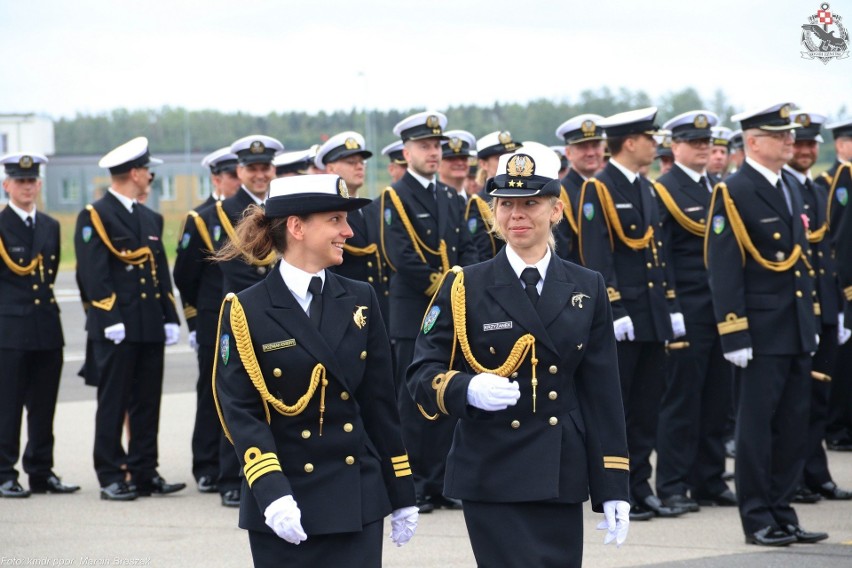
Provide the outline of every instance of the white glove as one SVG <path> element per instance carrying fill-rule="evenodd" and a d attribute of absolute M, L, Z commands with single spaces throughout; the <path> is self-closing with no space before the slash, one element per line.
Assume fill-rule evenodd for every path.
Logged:
<path fill-rule="evenodd" d="M 752 348 L 744 348 L 735 351 L 723 354 L 725 359 L 737 367 L 746 368 L 749 360 L 753 359 L 753 352 Z"/>
<path fill-rule="evenodd" d="M 600 522 L 597 526 L 597 530 L 607 530 L 604 540 L 605 545 L 610 543 L 614 540 L 618 548 L 625 542 L 629 528 L 629 519 L 630 505 L 627 501 L 613 500 L 604 502 L 603 507 L 605 520 Z"/>
<path fill-rule="evenodd" d="M 846 343 L 852 335 L 852 330 L 851 330 L 845 326 L 845 318 L 844 313 L 841 312 L 838 317 L 838 342 L 840 346 Z"/>
<path fill-rule="evenodd" d="M 125 326 L 122 322 L 117 324 L 114 324 L 104 329 L 104 334 L 107 339 L 113 341 L 116 345 L 120 343 L 124 340 L 126 336 Z"/>
<path fill-rule="evenodd" d="M 618 319 L 613 322 L 615 335 L 617 341 L 632 340 L 636 339 L 635 338 L 633 322 L 629 316 L 625 316 Z"/>
<path fill-rule="evenodd" d="M 180 335 L 180 328 L 179 324 L 171 323 L 164 323 L 165 339 L 165 345 L 174 345 L 178 343 Z"/>
<path fill-rule="evenodd" d="M 390 537 L 397 547 L 405 545 L 414 535 L 417 526 L 419 515 L 419 509 L 415 505 L 394 510 L 391 516 L 391 532 Z"/>
<path fill-rule="evenodd" d="M 470 380 L 467 391 L 467 401 L 469 405 L 488 411 L 499 411 L 515 405 L 520 397 L 519 386 L 516 381 L 512 382 L 504 377 L 489 373 L 481 373 L 476 375 Z"/>
<path fill-rule="evenodd" d="M 679 312 L 677 313 L 670 314 L 671 323 L 673 331 L 674 338 L 683 337 L 686 333 L 684 318 L 682 313 Z"/>
<path fill-rule="evenodd" d="M 300 523 L 301 513 L 292 495 L 287 495 L 272 502 L 264 511 L 265 523 L 275 532 L 277 536 L 292 544 L 297 545 L 306 540 L 307 536 Z"/>
<path fill-rule="evenodd" d="M 188 337 L 188 341 L 189 345 L 193 350 L 197 352 L 198 351 L 198 347 L 197 336 L 196 331 L 190 331 Z"/>

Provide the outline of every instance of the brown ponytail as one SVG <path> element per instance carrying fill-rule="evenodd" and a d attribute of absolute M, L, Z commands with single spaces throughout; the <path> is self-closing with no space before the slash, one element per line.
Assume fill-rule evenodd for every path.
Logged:
<path fill-rule="evenodd" d="M 280 255 L 286 250 L 287 240 L 287 218 L 268 218 L 261 207 L 252 204 L 245 211 L 235 228 L 236 240 L 230 240 L 212 256 L 216 262 L 222 262 L 236 259 L 241 257 L 251 264 L 257 264 L 274 251 Z"/>

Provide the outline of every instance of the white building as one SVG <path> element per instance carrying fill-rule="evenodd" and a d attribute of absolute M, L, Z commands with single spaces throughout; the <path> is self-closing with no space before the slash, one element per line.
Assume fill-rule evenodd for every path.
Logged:
<path fill-rule="evenodd" d="M 51 119 L 33 114 L 0 114 L 0 155 L 15 152 L 31 152 L 50 156 L 55 153 L 54 125 Z"/>

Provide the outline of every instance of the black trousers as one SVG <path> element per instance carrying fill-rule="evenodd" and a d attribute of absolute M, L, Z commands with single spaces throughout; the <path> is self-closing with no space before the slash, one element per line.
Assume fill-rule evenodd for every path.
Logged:
<path fill-rule="evenodd" d="M 255 568 L 313 567 L 380 568 L 382 558 L 383 520 L 380 519 L 364 526 L 361 532 L 323 535 L 308 535 L 308 539 L 297 545 L 291 544 L 270 532 L 248 531 L 249 541 Z"/>
<path fill-rule="evenodd" d="M 191 443 L 193 458 L 193 474 L 196 480 L 203 476 L 217 476 L 219 469 L 219 448 L 220 440 L 223 436 L 220 422 L 215 407 L 212 390 L 212 378 L 213 360 L 216 355 L 216 347 L 212 345 L 198 345 L 197 357 L 199 375 L 196 387 L 196 413 Z"/>
<path fill-rule="evenodd" d="M 53 422 L 63 362 L 62 349 L 31 351 L 0 349 L 0 438 L 0 483 L 18 478 L 18 472 L 14 467 L 20 455 L 20 442 L 23 407 L 27 408 L 28 441 L 22 459 L 23 470 L 32 478 L 45 478 L 52 474 L 54 441 Z"/>
<path fill-rule="evenodd" d="M 95 419 L 94 465 L 101 487 L 124 480 L 125 474 L 121 467 L 126 460 L 127 469 L 136 481 L 146 482 L 156 475 L 158 452 L 157 444 L 163 377 L 164 343 L 125 342 L 116 345 L 108 341 L 93 341 L 93 350 L 100 379 L 97 390 L 98 404 Z M 131 436 L 126 454 L 120 443 L 125 414 L 129 414 Z"/>
<path fill-rule="evenodd" d="M 479 568 L 578 568 L 582 565 L 583 539 L 582 504 L 534 503 L 488 503 L 463 500 L 463 511 L 472 549 Z"/>
<path fill-rule="evenodd" d="M 715 324 L 704 325 L 687 321 L 687 335 L 678 341 L 689 341 L 689 347 L 669 351 L 667 359 L 666 387 L 662 399 L 658 424 L 656 485 L 658 496 L 663 498 L 678 494 L 684 495 L 689 491 L 696 495 L 716 496 L 727 488 L 721 477 L 725 468 L 724 434 L 727 415 L 731 402 L 733 372 L 730 365 L 723 357 L 720 340 Z"/>
<path fill-rule="evenodd" d="M 413 358 L 414 340 L 397 339 L 393 342 L 395 363 L 397 367 L 395 372 L 398 388 L 398 404 L 404 443 L 409 457 L 416 494 L 420 498 L 443 495 L 443 490 L 447 456 L 451 445 L 457 419 L 449 416 L 439 415 L 436 420 L 429 420 L 425 418 L 416 405 L 405 383 L 405 372 Z"/>
<path fill-rule="evenodd" d="M 809 421 L 803 481 L 805 485 L 815 490 L 821 485 L 832 480 L 829 470 L 826 452 L 822 442 L 825 437 L 828 418 L 828 409 L 832 386 L 831 375 L 834 371 L 838 348 L 837 333 L 837 325 L 823 325 L 821 329 L 819 347 L 812 359 L 813 380 L 811 382 L 811 391 Z"/>
<path fill-rule="evenodd" d="M 830 396 L 828 422 L 826 428 L 826 440 L 835 441 L 852 441 L 852 339 L 845 344 L 839 347 L 833 372 L 829 373 L 832 378 L 831 392 Z"/>
<path fill-rule="evenodd" d="M 790 504 L 802 474 L 807 439 L 811 381 L 811 361 L 809 355 L 772 356 L 756 354 L 745 369 L 736 368 L 740 386 L 740 398 L 737 419 L 735 477 L 741 520 L 745 533 L 750 534 L 767 526 L 798 524 L 796 512 Z"/>
<path fill-rule="evenodd" d="M 621 341 L 617 343 L 618 364 L 626 419 L 628 450 L 630 455 L 630 495 L 634 502 L 640 501 L 653 494 L 649 481 L 652 471 L 650 456 L 654 449 L 656 440 L 658 416 L 665 377 L 665 357 L 664 344 L 660 342 Z"/>
<path fill-rule="evenodd" d="M 220 424 L 219 429 L 218 456 L 219 458 L 219 466 L 217 479 L 217 483 L 220 494 L 223 494 L 228 491 L 241 488 L 242 482 L 240 477 L 241 467 L 235 448 L 225 436 Z"/>

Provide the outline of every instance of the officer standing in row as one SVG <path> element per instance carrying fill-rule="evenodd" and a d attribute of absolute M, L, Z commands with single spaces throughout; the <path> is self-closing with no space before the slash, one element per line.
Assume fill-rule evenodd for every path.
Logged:
<path fill-rule="evenodd" d="M 0 392 L 4 393 L 0 399 L 0 498 L 26 498 L 32 493 L 71 493 L 79 490 L 79 486 L 62 483 L 53 470 L 54 437 L 53 422 L 63 361 L 63 337 L 58 308 L 53 292 L 60 259 L 60 225 L 55 219 L 37 210 L 36 206 L 42 182 L 39 168 L 49 160 L 40 154 L 16 153 L 0 157 L 6 173 L 3 187 L 9 198 L 8 206 L 0 213 L 0 350 Z M 22 413 L 26 405 L 28 439 L 22 460 L 23 469 L 29 475 L 29 490 L 24 489 L 18 481 L 18 472 L 14 467 L 19 458 Z"/>
<path fill-rule="evenodd" d="M 742 124 L 746 158 L 742 168 L 714 189 L 710 225 L 706 235 L 706 259 L 715 314 L 725 359 L 735 365 L 739 390 L 736 436 L 735 479 L 740 513 L 746 543 L 767 546 L 785 546 L 795 542 L 816 542 L 829 537 L 826 533 L 805 531 L 798 523 L 797 515 L 790 503 L 802 474 L 805 459 L 811 379 L 810 353 L 817 350 L 816 295 L 803 206 L 800 195 L 781 180 L 782 166 L 792 158 L 796 124 L 790 121 L 790 104 L 782 103 L 736 115 L 731 119 Z"/>
<path fill-rule="evenodd" d="M 179 322 L 162 241 L 162 219 L 136 201 L 148 190 L 153 177 L 150 167 L 163 162 L 150 156 L 146 137 L 138 137 L 114 149 L 100 160 L 99 166 L 109 169 L 112 183 L 104 196 L 85 208 L 78 216 L 75 232 L 75 248 L 77 259 L 77 279 L 81 287 L 81 295 L 91 302 L 86 324 L 94 360 L 86 363 L 95 366 L 99 381 L 97 387 L 98 404 L 95 419 L 94 463 L 100 485 L 102 499 L 125 501 L 141 496 L 171 493 L 186 488 L 184 483 L 169 484 L 157 472 L 157 443 L 163 378 L 164 346 L 178 343 Z M 126 414 L 132 434 L 126 454 L 120 441 Z M 131 486 L 125 482 L 124 464 L 131 477 Z"/>
<path fill-rule="evenodd" d="M 410 456 L 420 511 L 427 514 L 437 507 L 457 508 L 459 504 L 442 496 L 445 462 L 456 420 L 423 412 L 414 403 L 405 384 L 405 372 L 412 359 L 415 339 L 430 299 L 439 286 L 442 275 L 454 265 L 464 266 L 478 262 L 478 255 L 464 221 L 464 204 L 453 189 L 439 182 L 437 176 L 441 158 L 441 140 L 445 139 L 446 116 L 438 112 L 426 111 L 409 116 L 395 125 L 394 132 L 404 143 L 404 155 L 408 168 L 405 175 L 381 194 L 381 248 L 393 273 L 390 284 L 390 338 L 394 349 L 397 385 L 404 440 Z"/>
<path fill-rule="evenodd" d="M 685 513 L 684 509 L 665 506 L 653 492 L 649 482 L 652 471 L 650 457 L 656 442 L 658 412 L 664 383 L 665 369 L 664 342 L 685 334 L 682 314 L 670 310 L 669 302 L 675 301 L 674 282 L 667 278 L 666 259 L 659 229 L 660 215 L 648 180 L 637 173 L 653 162 L 659 128 L 654 124 L 657 108 L 652 107 L 611 115 L 599 124 L 605 132 L 612 158 L 598 175 L 584 182 L 581 192 L 578 236 L 580 259 L 584 265 L 603 274 L 612 306 L 620 376 L 627 423 L 628 443 L 630 451 L 631 520 L 648 520 L 654 516 L 671 517 Z"/>
<path fill-rule="evenodd" d="M 388 158 L 389 162 L 387 166 L 387 171 L 392 183 L 395 183 L 404 176 L 407 170 L 407 163 L 403 154 L 403 143 L 400 139 L 386 146 L 382 149 L 381 153 Z"/>
<path fill-rule="evenodd" d="M 732 132 L 730 139 L 729 148 L 730 149 L 729 160 L 730 170 L 727 175 L 730 175 L 737 171 L 742 165 L 745 158 L 743 134 L 742 130 L 739 129 Z"/>
<path fill-rule="evenodd" d="M 277 155 L 272 162 L 276 172 L 276 178 L 293 176 L 298 175 L 308 175 L 312 172 L 308 170 L 314 165 L 310 150 L 299 150 L 290 152 L 283 152 Z"/>
<path fill-rule="evenodd" d="M 730 146 L 730 139 L 733 133 L 729 128 L 722 126 L 716 126 L 711 129 L 711 148 L 710 159 L 707 165 L 707 171 L 711 178 L 714 186 L 726 176 L 729 164 Z"/>
<path fill-rule="evenodd" d="M 237 157 L 227 146 L 203 157 L 202 166 L 209 168 L 213 190 L 207 200 L 190 212 L 184 222 L 184 230 L 180 238 L 173 270 L 174 282 L 180 294 L 189 333 L 189 344 L 196 352 L 199 375 L 196 387 L 196 415 L 192 438 L 193 472 L 199 492 L 214 493 L 218 491 L 217 478 L 220 468 L 221 431 L 213 402 L 210 380 L 215 349 L 217 316 L 223 295 L 221 269 L 208 258 L 214 250 L 209 228 L 204 221 L 206 213 L 219 201 L 232 197 L 239 188 L 240 182 L 236 175 Z M 222 494 L 223 505 L 237 506 L 228 495 Z"/>
<path fill-rule="evenodd" d="M 495 176 L 500 155 L 512 152 L 522 147 L 521 143 L 514 140 L 509 131 L 494 131 L 478 139 L 476 143 L 476 150 L 479 169 L 479 174 L 477 180 L 484 184 L 486 180 Z M 489 197 L 483 188 L 479 195 L 488 203 Z"/>
<path fill-rule="evenodd" d="M 560 192 L 560 199 L 563 203 L 563 222 L 559 223 L 554 231 L 556 242 L 556 254 L 564 259 L 579 263 L 576 239 L 581 187 L 586 180 L 594 176 L 603 166 L 604 132 L 600 125 L 604 117 L 594 114 L 582 114 L 565 120 L 556 130 L 555 135 L 564 141 L 565 145 L 564 149 L 570 165 L 567 173 L 561 180 L 562 188 Z"/>
<path fill-rule="evenodd" d="M 732 392 L 732 369 L 722 354 L 703 254 L 706 219 L 710 206 L 712 185 L 706 168 L 710 160 L 712 132 L 719 118 L 708 110 L 695 110 L 678 115 L 664 124 L 663 128 L 671 131 L 674 166 L 653 185 L 660 203 L 662 239 L 666 249 L 666 260 L 677 294 L 678 307 L 687 334 L 668 345 L 666 384 L 661 403 L 658 424 L 656 490 L 663 503 L 670 507 L 698 511 L 700 505 L 721 506 L 736 506 L 736 498 L 722 479 L 725 468 L 724 433 Z"/>
<path fill-rule="evenodd" d="M 658 143 L 655 159 L 659 161 L 660 176 L 667 174 L 672 169 L 675 159 L 672 150 L 672 139 L 671 132 L 665 129 L 659 136 L 655 137 Z"/>

